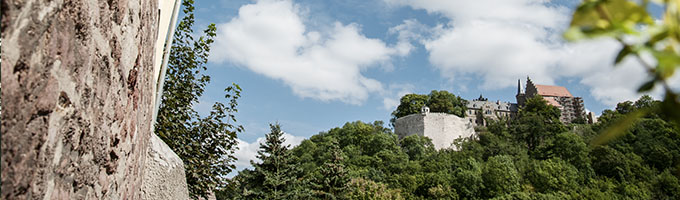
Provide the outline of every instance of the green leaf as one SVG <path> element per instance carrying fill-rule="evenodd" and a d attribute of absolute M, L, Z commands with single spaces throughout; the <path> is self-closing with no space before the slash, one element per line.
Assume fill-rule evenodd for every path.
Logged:
<path fill-rule="evenodd" d="M 665 39 L 669 36 L 669 32 L 667 28 L 664 27 L 663 30 L 659 31 L 655 33 L 654 32 L 652 36 L 650 39 L 647 43 L 648 46 L 652 46 L 657 43 L 657 42 Z"/>
<path fill-rule="evenodd" d="M 615 59 L 615 66 L 619 64 L 623 59 L 624 58 L 632 52 L 631 46 L 625 45 L 617 55 Z"/>
<path fill-rule="evenodd" d="M 565 34 L 565 38 L 572 40 L 580 38 L 590 38 L 604 36 L 610 36 L 617 37 L 623 34 L 637 34 L 638 24 L 654 24 L 653 18 L 649 15 L 644 7 L 632 1 L 626 0 L 597 0 L 595 1 L 586 1 L 579 6 L 574 14 L 568 30 Z"/>
<path fill-rule="evenodd" d="M 581 31 L 579 27 L 571 27 L 567 29 L 563 35 L 564 38 L 569 41 L 575 41 L 587 38 L 587 36 Z"/>
<path fill-rule="evenodd" d="M 659 77 L 664 80 L 670 77 L 674 74 L 675 68 L 680 67 L 680 55 L 676 54 L 672 49 L 668 48 L 661 51 L 652 50 L 652 55 L 656 58 L 658 63 L 657 65 L 656 72 Z"/>
<path fill-rule="evenodd" d="M 656 81 L 655 80 L 651 80 L 647 82 L 641 86 L 640 87 L 637 91 L 640 92 L 646 92 L 652 90 L 654 86 Z"/>

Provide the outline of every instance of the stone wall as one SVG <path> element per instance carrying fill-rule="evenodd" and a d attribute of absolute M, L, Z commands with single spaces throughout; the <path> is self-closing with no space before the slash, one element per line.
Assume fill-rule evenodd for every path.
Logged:
<path fill-rule="evenodd" d="M 2 69 L 1 73 L 2 89 L 1 137 L 2 199 L 141 199 L 142 171 L 149 139 L 153 101 L 153 55 L 157 29 L 157 4 L 156 0 L 77 1 L 3 0 L 1 6 Z"/>
<path fill-rule="evenodd" d="M 144 175 L 142 189 L 142 200 L 150 200 L 161 199 L 165 200 L 176 199 L 189 199 L 189 195 L 185 177 L 185 171 L 183 162 L 159 137 L 152 133 L 150 140 L 150 146 L 145 163 Z"/>
<path fill-rule="evenodd" d="M 454 115 L 443 113 L 426 113 L 422 114 L 413 114 L 397 119 L 395 123 L 395 133 L 401 138 L 410 135 L 416 134 L 421 136 L 425 136 L 431 139 L 436 149 L 451 148 L 456 148 L 451 145 L 455 139 L 471 137 L 475 135 L 473 124 L 466 119 Z"/>
<path fill-rule="evenodd" d="M 400 139 L 407 136 L 415 134 L 422 136 L 424 136 L 424 118 L 425 114 L 417 113 L 418 114 L 413 114 L 402 117 L 397 119 L 394 124 L 394 132 L 398 135 Z"/>

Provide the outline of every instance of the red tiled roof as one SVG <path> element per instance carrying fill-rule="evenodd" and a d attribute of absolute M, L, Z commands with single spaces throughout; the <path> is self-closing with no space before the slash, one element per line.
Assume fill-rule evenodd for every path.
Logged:
<path fill-rule="evenodd" d="M 543 99 L 547 101 L 549 105 L 552 105 L 556 107 L 561 108 L 562 106 L 555 100 L 551 97 L 543 97 Z"/>
<path fill-rule="evenodd" d="M 559 86 L 539 85 L 535 85 L 536 88 L 539 95 L 544 96 L 549 96 L 568 97 L 572 97 L 572 95 L 565 87 Z"/>

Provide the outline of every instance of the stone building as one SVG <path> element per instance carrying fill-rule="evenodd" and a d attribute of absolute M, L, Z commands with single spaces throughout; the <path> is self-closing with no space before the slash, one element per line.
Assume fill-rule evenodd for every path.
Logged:
<path fill-rule="evenodd" d="M 447 148 L 455 148 L 452 144 L 455 139 L 471 137 L 475 135 L 475 132 L 472 123 L 465 119 L 452 114 L 442 113 L 430 113 L 428 107 L 423 107 L 420 113 L 408 115 L 395 120 L 394 127 L 395 133 L 401 138 L 411 135 L 418 135 L 427 137 L 431 139 L 436 150 Z"/>
<path fill-rule="evenodd" d="M 522 94 L 520 82 L 518 79 L 518 85 L 516 98 L 519 105 L 523 106 L 528 98 L 530 98 L 536 95 L 540 95 L 550 104 L 560 109 L 561 113 L 560 120 L 564 123 L 571 123 L 576 119 L 586 119 L 586 114 L 583 101 L 581 97 L 574 97 L 566 88 L 561 86 L 542 85 L 535 84 L 527 77 L 526 89 Z"/>
<path fill-rule="evenodd" d="M 502 118 L 507 119 L 513 118 L 517 115 L 518 108 L 517 104 L 508 102 L 495 101 L 495 102 L 487 100 L 489 99 L 483 98 L 480 94 L 479 98 L 468 102 L 467 107 L 466 115 L 465 119 L 467 120 L 475 126 L 487 126 L 487 119 L 497 120 Z"/>

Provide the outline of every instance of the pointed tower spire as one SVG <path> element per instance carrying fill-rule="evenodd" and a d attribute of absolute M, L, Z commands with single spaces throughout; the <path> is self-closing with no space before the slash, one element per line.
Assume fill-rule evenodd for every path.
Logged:
<path fill-rule="evenodd" d="M 520 79 L 518 79 L 517 86 L 517 94 L 520 94 L 521 92 L 521 86 Z"/>

